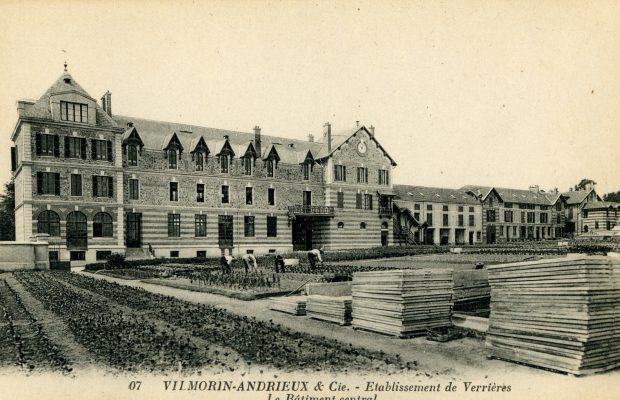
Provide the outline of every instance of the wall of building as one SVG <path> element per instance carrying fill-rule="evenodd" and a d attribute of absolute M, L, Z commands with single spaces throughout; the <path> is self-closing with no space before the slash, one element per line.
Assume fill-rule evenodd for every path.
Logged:
<path fill-rule="evenodd" d="M 35 269 L 49 269 L 48 248 L 48 244 L 44 242 L 8 241 L 0 241 L 0 272 Z"/>

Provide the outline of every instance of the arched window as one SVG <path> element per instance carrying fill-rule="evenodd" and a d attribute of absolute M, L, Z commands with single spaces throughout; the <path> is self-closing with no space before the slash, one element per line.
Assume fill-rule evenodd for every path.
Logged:
<path fill-rule="evenodd" d="M 109 213 L 104 212 L 100 212 L 94 215 L 93 222 L 93 237 L 113 237 L 113 227 L 112 218 Z"/>
<path fill-rule="evenodd" d="M 384 220 L 381 224 L 381 229 L 383 230 L 387 230 L 388 228 L 388 223 L 385 221 Z"/>
<path fill-rule="evenodd" d="M 361 222 L 360 225 L 360 229 L 366 229 L 366 224 L 365 222 Z"/>
<path fill-rule="evenodd" d="M 174 149 L 168 149 L 167 152 L 168 157 L 168 161 L 169 169 L 177 169 L 177 151 Z"/>
<path fill-rule="evenodd" d="M 136 145 L 129 145 L 127 148 L 128 165 L 131 166 L 137 166 L 138 164 L 138 150 Z"/>
<path fill-rule="evenodd" d="M 87 220 L 86 215 L 79 211 L 74 211 L 68 214 L 66 223 L 67 229 L 67 245 L 71 248 L 85 248 L 87 244 Z"/>
<path fill-rule="evenodd" d="M 344 228 L 344 224 L 343 222 L 339 222 L 337 227 L 339 228 L 337 229 L 342 229 Z"/>
<path fill-rule="evenodd" d="M 51 210 L 47 210 L 40 213 L 38 217 L 37 228 L 38 233 L 46 233 L 50 236 L 60 236 L 60 219 L 57 213 Z"/>

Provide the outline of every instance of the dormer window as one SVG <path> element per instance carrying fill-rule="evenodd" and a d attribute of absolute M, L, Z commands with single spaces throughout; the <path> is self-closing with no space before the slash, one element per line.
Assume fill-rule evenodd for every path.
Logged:
<path fill-rule="evenodd" d="M 310 179 L 311 165 L 310 163 L 303 163 L 302 166 L 302 172 L 303 180 L 308 180 Z"/>
<path fill-rule="evenodd" d="M 127 147 L 128 165 L 131 166 L 137 166 L 138 164 L 138 149 L 136 145 L 130 145 Z"/>
<path fill-rule="evenodd" d="M 177 151 L 173 149 L 169 149 L 168 151 L 167 149 L 168 167 L 170 169 L 177 169 Z"/>
<path fill-rule="evenodd" d="M 204 153 L 202 152 L 196 152 L 195 155 L 195 170 L 198 171 L 203 171 L 204 167 Z"/>
<path fill-rule="evenodd" d="M 229 173 L 229 166 L 230 160 L 228 155 L 223 154 L 219 156 L 220 164 L 220 172 L 223 173 Z"/>
<path fill-rule="evenodd" d="M 253 159 L 254 158 L 248 157 L 247 156 L 243 158 L 244 171 L 244 175 L 252 175 Z"/>
<path fill-rule="evenodd" d="M 75 103 L 71 102 L 61 101 L 60 104 L 61 116 L 61 120 L 73 122 L 88 123 L 88 104 Z"/>
<path fill-rule="evenodd" d="M 267 176 L 270 177 L 274 177 L 275 163 L 275 161 L 273 160 L 267 160 L 266 164 L 267 168 Z"/>

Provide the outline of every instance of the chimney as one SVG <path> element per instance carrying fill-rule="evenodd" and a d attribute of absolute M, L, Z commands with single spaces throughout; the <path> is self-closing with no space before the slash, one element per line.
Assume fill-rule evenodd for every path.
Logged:
<path fill-rule="evenodd" d="M 129 128 L 133 127 L 133 122 L 127 122 L 127 127 Z"/>
<path fill-rule="evenodd" d="M 262 157 L 261 146 L 261 129 L 257 124 L 254 128 L 254 133 L 255 137 L 254 141 L 255 145 L 255 149 L 257 153 L 259 158 Z"/>
<path fill-rule="evenodd" d="M 109 91 L 105 91 L 107 92 L 102 96 L 101 101 L 102 103 L 102 107 L 107 114 L 111 117 L 112 115 L 111 95 Z"/>
<path fill-rule="evenodd" d="M 356 127 L 359 127 L 359 122 L 361 121 L 357 120 L 356 121 Z"/>
<path fill-rule="evenodd" d="M 314 142 L 314 138 L 313 134 L 309 134 L 308 137 L 308 141 L 310 142 Z"/>
<path fill-rule="evenodd" d="M 331 153 L 331 124 L 327 121 L 324 125 L 324 131 L 323 142 L 327 144 L 327 149 L 328 153 Z"/>
<path fill-rule="evenodd" d="M 375 128 L 372 124 L 369 128 L 370 134 L 370 135 L 373 139 L 375 135 Z"/>
<path fill-rule="evenodd" d="M 535 193 L 539 193 L 540 191 L 539 185 L 530 185 L 529 189 L 530 191 Z"/>

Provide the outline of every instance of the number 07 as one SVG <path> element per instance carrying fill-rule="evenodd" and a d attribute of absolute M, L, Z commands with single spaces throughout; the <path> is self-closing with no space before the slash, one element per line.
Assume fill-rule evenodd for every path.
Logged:
<path fill-rule="evenodd" d="M 129 390 L 140 390 L 141 382 L 142 381 L 131 381 L 129 384 Z"/>

